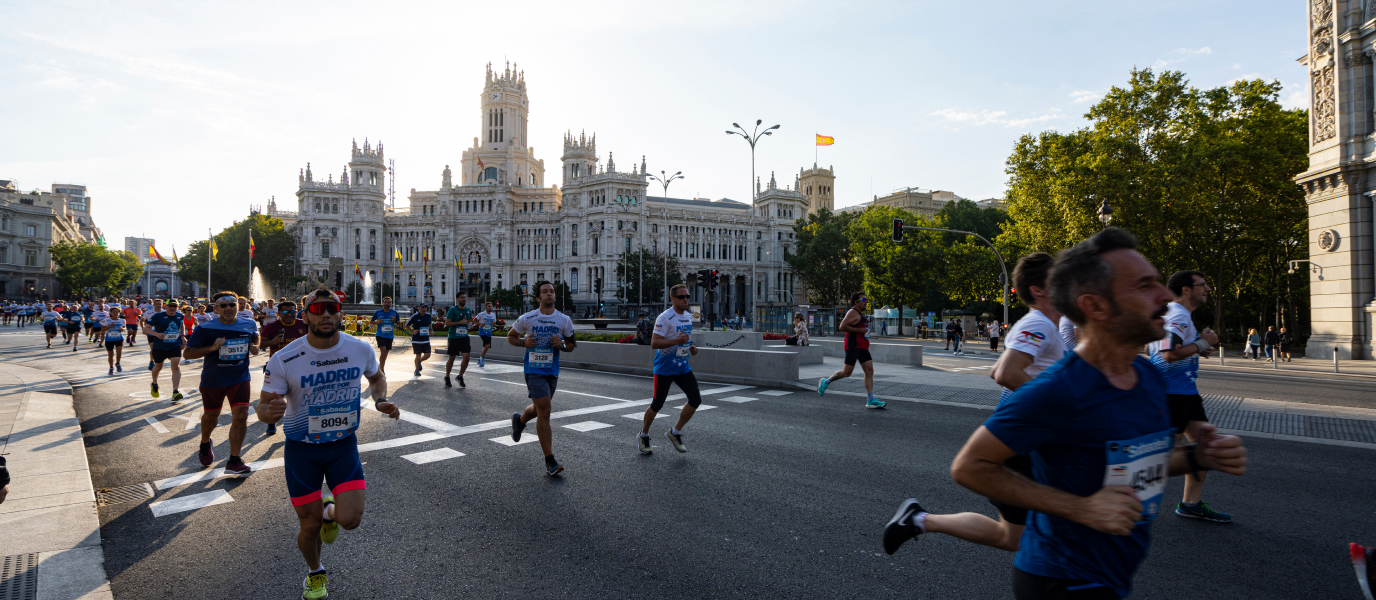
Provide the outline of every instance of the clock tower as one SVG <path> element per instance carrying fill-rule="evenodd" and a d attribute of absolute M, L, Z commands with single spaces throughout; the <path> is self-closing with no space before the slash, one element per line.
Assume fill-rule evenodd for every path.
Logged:
<path fill-rule="evenodd" d="M 543 185 L 543 163 L 534 158 L 533 148 L 526 145 L 529 139 L 527 131 L 529 104 L 524 74 L 510 64 L 501 72 L 494 72 L 489 62 L 480 99 L 481 115 L 480 136 L 475 137 L 473 146 L 464 152 L 462 172 L 464 184 L 494 184 L 524 187 L 538 187 Z"/>

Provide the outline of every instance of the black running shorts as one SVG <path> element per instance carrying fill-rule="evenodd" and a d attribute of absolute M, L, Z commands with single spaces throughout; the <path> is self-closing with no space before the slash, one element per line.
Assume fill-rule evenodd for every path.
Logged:
<path fill-rule="evenodd" d="M 391 349 L 393 345 L 393 338 L 380 337 L 376 337 L 376 343 L 379 348 L 386 349 Z"/>
<path fill-rule="evenodd" d="M 181 350 L 179 346 L 178 348 L 167 349 L 153 348 L 151 350 L 151 360 L 156 363 L 161 364 L 163 361 L 174 358 L 181 358 Z"/>
<path fill-rule="evenodd" d="M 468 337 L 458 337 L 454 338 L 449 338 L 447 352 L 448 356 L 459 356 L 466 353 L 471 353 L 470 345 L 470 341 Z"/>
<path fill-rule="evenodd" d="M 107 351 L 112 350 L 117 347 L 123 348 L 124 344 L 123 338 L 118 340 L 105 341 L 105 347 Z"/>
<path fill-rule="evenodd" d="M 1056 578 L 1036 575 L 1014 568 L 1013 587 L 1015 600 L 1117 600 L 1121 598 L 1113 588 L 1084 580 Z"/>
<path fill-rule="evenodd" d="M 1171 422 L 1177 434 L 1183 433 L 1190 421 L 1208 422 L 1208 418 L 1204 409 L 1201 395 L 1197 394 L 1168 394 L 1167 398 Z"/>
<path fill-rule="evenodd" d="M 1006 504 L 990 499 L 990 503 L 997 508 L 1003 519 L 1011 524 L 1025 526 L 1028 512 L 1027 508 Z M 1018 455 L 1006 460 L 1004 465 L 1011 470 L 1029 479 L 1033 479 L 1032 463 L 1029 456 Z"/>
<path fill-rule="evenodd" d="M 853 366 L 858 362 L 862 364 L 867 362 L 871 362 L 872 358 L 868 349 L 850 349 L 846 350 L 844 361 L 844 365 Z"/>

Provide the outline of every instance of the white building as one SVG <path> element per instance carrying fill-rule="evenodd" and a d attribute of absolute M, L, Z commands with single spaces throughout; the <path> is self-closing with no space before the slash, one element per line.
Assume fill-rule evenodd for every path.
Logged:
<path fill-rule="evenodd" d="M 155 247 L 155 240 L 150 238 L 132 237 L 124 237 L 124 250 L 130 252 L 139 258 L 140 262 L 146 263 L 150 258 L 149 247 Z"/>
<path fill-rule="evenodd" d="M 394 284 L 399 302 L 414 303 L 425 297 L 427 284 L 436 300 L 447 303 L 456 293 L 454 258 L 462 260 L 466 276 L 458 287 L 476 295 L 498 287 L 510 288 L 544 279 L 569 283 L 579 306 L 595 304 L 594 281 L 603 281 L 601 300 L 614 307 L 617 287 L 616 265 L 621 253 L 643 247 L 668 251 L 679 260 L 682 277 L 691 284 L 700 268 L 720 271 L 717 315 L 753 314 L 757 305 L 792 301 L 796 281 L 782 258 L 793 242 L 792 222 L 808 213 L 808 199 L 794 187 L 780 188 L 773 176 L 750 204 L 732 200 L 677 199 L 649 196 L 645 160 L 628 171 L 618 170 L 611 152 L 603 165 L 593 136 L 566 134 L 558 172 L 547 177 L 545 163 L 526 142 L 530 102 L 523 73 L 510 68 L 494 74 L 489 64 L 482 92 L 477 136 L 455 163 L 457 174 L 446 164 L 434 190 L 410 190 L 408 209 L 387 207 L 383 143 L 356 145 L 339 179 L 318 180 L 309 164 L 299 172 L 296 211 L 279 211 L 275 201 L 268 203 L 267 214 L 283 218 L 297 235 L 300 275 L 323 276 L 332 284 L 341 270 L 345 286 L 354 281 L 354 263 L 375 281 Z M 692 287 L 695 302 L 701 297 L 701 288 Z M 401 253 L 401 268 L 392 253 Z"/>

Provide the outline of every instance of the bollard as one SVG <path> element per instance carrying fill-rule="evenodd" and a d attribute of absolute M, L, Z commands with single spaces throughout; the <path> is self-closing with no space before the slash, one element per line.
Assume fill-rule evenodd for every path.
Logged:
<path fill-rule="evenodd" d="M 1225 366 L 1225 362 L 1224 355 L 1225 352 L 1223 346 L 1219 345 L 1218 349 L 1220 361 L 1220 366 Z"/>
<path fill-rule="evenodd" d="M 1272 346 L 1270 351 L 1273 364 L 1273 369 L 1278 369 L 1278 365 L 1277 358 L 1279 353 L 1278 350 L 1278 346 Z"/>
<path fill-rule="evenodd" d="M 1333 353 L 1334 373 L 1339 373 L 1339 348 L 1334 346 Z"/>

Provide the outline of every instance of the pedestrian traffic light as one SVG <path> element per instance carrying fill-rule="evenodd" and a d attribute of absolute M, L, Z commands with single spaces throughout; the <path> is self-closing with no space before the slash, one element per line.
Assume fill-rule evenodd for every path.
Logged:
<path fill-rule="evenodd" d="M 904 220 L 899 218 L 893 218 L 893 231 L 892 238 L 895 243 L 900 243 L 904 242 Z"/>

